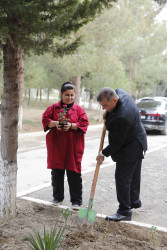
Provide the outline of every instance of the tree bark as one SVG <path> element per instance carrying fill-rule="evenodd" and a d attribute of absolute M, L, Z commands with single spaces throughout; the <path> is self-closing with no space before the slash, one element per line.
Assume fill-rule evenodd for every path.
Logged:
<path fill-rule="evenodd" d="M 94 97 L 93 91 L 90 91 L 90 96 L 89 103 L 89 107 L 87 108 L 92 109 L 92 108 L 93 104 L 92 106 L 93 102 L 93 95 Z"/>
<path fill-rule="evenodd" d="M 81 77 L 80 76 L 76 76 L 75 79 L 74 83 L 75 89 L 75 100 L 74 98 L 75 103 L 79 105 L 80 103 L 80 91 Z"/>
<path fill-rule="evenodd" d="M 25 88 L 24 92 L 24 96 L 26 101 L 27 95 L 27 90 Z"/>
<path fill-rule="evenodd" d="M 40 106 L 42 106 L 42 89 L 40 87 Z"/>
<path fill-rule="evenodd" d="M 50 89 L 48 87 L 47 89 L 47 103 L 49 103 L 50 93 Z"/>
<path fill-rule="evenodd" d="M 23 114 L 23 98 L 24 82 L 24 65 L 23 54 L 23 50 L 21 50 L 20 57 L 20 67 L 19 82 L 19 121 L 18 125 L 20 130 L 22 131 Z"/>
<path fill-rule="evenodd" d="M 35 102 L 37 102 L 39 93 L 39 89 L 37 87 L 36 94 L 36 98 Z"/>
<path fill-rule="evenodd" d="M 1 146 L 0 169 L 0 200 L 1 198 L 0 207 L 0 220 L 5 220 L 16 216 L 16 195 L 17 173 L 17 160 L 18 138 L 18 122 L 19 100 L 19 95 L 20 81 L 22 74 L 22 67 L 21 60 L 23 52 L 20 46 L 13 46 L 9 40 L 3 47 L 4 69 L 4 87 L 2 103 L 1 112 Z"/>
<path fill-rule="evenodd" d="M 130 65 L 128 77 L 129 78 L 130 90 L 129 94 L 132 95 L 132 84 L 133 70 L 133 57 L 130 57 Z"/>
<path fill-rule="evenodd" d="M 162 96 L 166 96 L 167 90 L 167 84 L 165 83 L 164 82 L 164 87 L 162 92 Z"/>
<path fill-rule="evenodd" d="M 28 99 L 27 106 L 31 105 L 30 104 L 31 98 L 31 88 L 29 88 L 28 93 Z"/>

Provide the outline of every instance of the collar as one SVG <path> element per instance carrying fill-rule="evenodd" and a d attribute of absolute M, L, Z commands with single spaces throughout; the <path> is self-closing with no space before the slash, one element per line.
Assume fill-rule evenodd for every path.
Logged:
<path fill-rule="evenodd" d="M 115 107 L 112 112 L 115 113 L 120 106 L 121 104 L 120 97 L 117 102 Z"/>
<path fill-rule="evenodd" d="M 114 115 L 117 111 L 121 104 L 120 98 L 119 98 L 114 109 L 111 111 L 107 113 L 110 114 Z"/>
<path fill-rule="evenodd" d="M 61 99 L 59 102 L 54 104 L 55 108 L 62 108 L 62 104 L 63 106 Z M 77 104 L 76 106 L 75 102 L 73 102 L 71 107 L 73 108 L 71 109 L 77 109 Z M 71 105 L 70 103 L 69 105 Z"/>
<path fill-rule="evenodd" d="M 63 105 L 64 105 L 68 106 L 65 108 L 69 109 L 73 106 L 74 102 L 70 104 L 64 104 L 62 101 L 61 99 L 61 107 L 63 107 Z"/>

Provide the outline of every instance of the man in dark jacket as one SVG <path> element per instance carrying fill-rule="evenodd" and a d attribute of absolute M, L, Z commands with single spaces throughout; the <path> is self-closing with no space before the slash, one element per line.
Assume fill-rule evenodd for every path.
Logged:
<path fill-rule="evenodd" d="M 101 151 L 97 158 L 102 164 L 105 156 L 111 156 L 112 160 L 116 162 L 116 166 L 115 177 L 116 184 L 117 198 L 119 203 L 119 207 L 116 214 L 106 217 L 106 220 L 116 221 L 127 220 L 131 220 L 131 216 L 132 214 L 131 209 L 141 207 L 141 201 L 139 196 L 140 192 L 140 183 L 141 167 L 143 156 L 147 149 L 147 142 L 146 133 L 143 126 L 141 122 L 140 116 L 138 108 L 133 99 L 128 93 L 121 89 L 114 90 L 108 87 L 104 87 L 98 94 L 97 100 L 106 112 L 105 118 L 106 120 L 106 128 L 109 132 L 109 145 Z"/>

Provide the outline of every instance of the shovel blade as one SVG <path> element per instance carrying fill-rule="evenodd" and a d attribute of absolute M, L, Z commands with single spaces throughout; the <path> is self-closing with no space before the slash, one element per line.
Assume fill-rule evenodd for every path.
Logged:
<path fill-rule="evenodd" d="M 83 208 L 81 209 L 80 209 L 78 217 L 78 224 L 82 225 L 89 226 L 93 225 L 94 222 L 96 217 L 97 212 L 94 210 L 89 209 L 88 211 L 88 208 Z"/>

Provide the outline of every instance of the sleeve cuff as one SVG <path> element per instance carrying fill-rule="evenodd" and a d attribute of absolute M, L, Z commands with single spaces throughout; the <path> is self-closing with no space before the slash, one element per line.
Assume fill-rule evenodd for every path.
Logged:
<path fill-rule="evenodd" d="M 102 150 L 98 153 L 102 156 L 104 156 L 102 152 Z"/>

